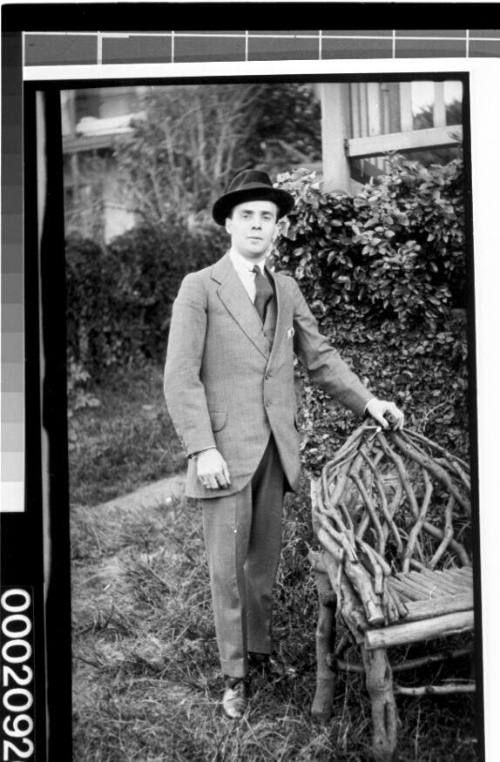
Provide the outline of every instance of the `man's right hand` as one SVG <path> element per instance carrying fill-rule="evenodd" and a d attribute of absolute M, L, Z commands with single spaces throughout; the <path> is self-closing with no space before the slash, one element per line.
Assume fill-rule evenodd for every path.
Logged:
<path fill-rule="evenodd" d="M 212 448 L 201 452 L 197 456 L 197 475 L 202 485 L 208 489 L 218 489 L 230 486 L 230 476 L 228 467 L 225 460 L 216 448 Z"/>

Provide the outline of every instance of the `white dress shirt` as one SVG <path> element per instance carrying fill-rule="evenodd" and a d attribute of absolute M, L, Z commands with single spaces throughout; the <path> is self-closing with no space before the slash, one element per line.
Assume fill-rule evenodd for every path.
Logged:
<path fill-rule="evenodd" d="M 253 271 L 254 266 L 258 265 L 262 272 L 264 272 L 264 268 L 266 256 L 264 254 L 261 258 L 254 260 L 250 260 L 244 257 L 231 247 L 229 255 L 233 265 L 242 283 L 252 302 L 255 300 L 255 274 Z"/>

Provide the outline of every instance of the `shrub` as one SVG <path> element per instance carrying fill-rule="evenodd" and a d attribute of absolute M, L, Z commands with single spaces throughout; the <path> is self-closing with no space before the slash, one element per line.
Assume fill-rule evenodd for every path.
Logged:
<path fill-rule="evenodd" d="M 367 185 L 356 197 L 342 192 L 322 193 L 313 173 L 302 170 L 281 176 L 281 186 L 297 197 L 296 206 L 283 226 L 279 240 L 279 266 L 292 272 L 303 288 L 309 301 L 322 317 L 342 313 L 342 319 L 365 317 L 371 324 L 379 325 L 383 319 L 397 319 L 403 329 L 424 325 L 433 328 L 454 307 L 464 307 L 465 255 L 462 162 L 456 160 L 445 166 L 424 167 L 418 163 L 395 158 L 390 163 L 390 171 L 377 185 Z"/>
<path fill-rule="evenodd" d="M 107 338 L 104 327 L 110 323 L 109 298 L 112 286 L 110 275 L 112 271 L 107 262 L 107 252 L 94 242 L 75 233 L 66 239 L 66 310 L 67 344 L 69 360 L 82 368 L 88 369 L 106 365 L 109 357 Z"/>
<path fill-rule="evenodd" d="M 314 175 L 303 169 L 280 177 L 280 185 L 294 194 L 297 204 L 282 225 L 275 255 L 276 268 L 288 271 L 297 279 L 323 331 L 378 397 L 393 399 L 405 410 L 409 425 L 466 455 L 467 449 L 467 359 L 465 304 L 465 250 L 462 161 L 426 168 L 414 162 L 393 158 L 389 173 L 376 184 L 366 186 L 355 196 L 340 192 L 322 193 Z M 329 412 L 333 404 L 304 380 L 303 451 L 305 465 L 317 471 L 332 454 L 354 424 L 350 412 L 335 410 L 335 426 Z"/>
<path fill-rule="evenodd" d="M 101 403 L 99 399 L 88 389 L 88 384 L 90 377 L 87 371 L 74 361 L 70 361 L 68 365 L 67 378 L 68 406 L 68 446 L 70 451 L 75 448 L 78 436 L 75 423 L 75 419 L 78 412 L 88 408 L 98 407 Z"/>
<path fill-rule="evenodd" d="M 114 239 L 109 245 L 102 249 L 92 242 L 73 235 L 66 241 L 68 351 L 70 359 L 84 368 L 94 380 L 100 380 L 109 368 L 121 367 L 147 360 L 161 361 L 164 357 L 172 302 L 186 273 L 205 266 L 216 260 L 222 253 L 225 243 L 225 232 L 206 221 L 195 221 L 191 224 L 172 217 L 169 223 L 155 226 L 140 226 Z"/>

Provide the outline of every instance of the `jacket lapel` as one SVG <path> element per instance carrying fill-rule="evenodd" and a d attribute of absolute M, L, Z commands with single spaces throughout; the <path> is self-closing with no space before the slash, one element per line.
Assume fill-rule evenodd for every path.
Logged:
<path fill-rule="evenodd" d="M 276 326 L 273 344 L 268 364 L 270 367 L 283 338 L 287 327 L 285 321 L 286 310 L 284 308 L 287 295 L 282 281 L 276 277 L 274 273 L 269 270 L 268 271 L 274 283 L 276 297 L 277 317 Z"/>
<path fill-rule="evenodd" d="M 269 346 L 263 331 L 262 322 L 227 254 L 214 265 L 212 272 L 212 278 L 220 284 L 217 292 L 220 299 L 233 318 L 244 332 L 266 359 L 269 355 Z"/>

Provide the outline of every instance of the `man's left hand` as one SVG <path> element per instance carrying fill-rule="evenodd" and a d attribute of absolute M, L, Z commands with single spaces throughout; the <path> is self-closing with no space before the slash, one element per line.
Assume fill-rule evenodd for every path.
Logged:
<path fill-rule="evenodd" d="M 366 412 L 381 425 L 383 429 L 401 429 L 404 424 L 404 413 L 392 402 L 373 398 L 368 403 L 366 407 Z"/>

